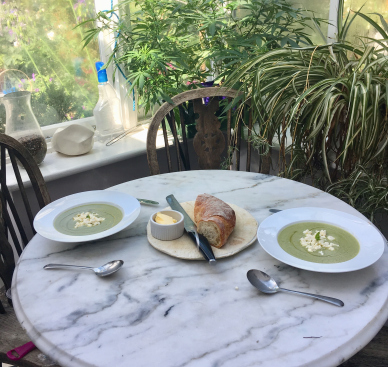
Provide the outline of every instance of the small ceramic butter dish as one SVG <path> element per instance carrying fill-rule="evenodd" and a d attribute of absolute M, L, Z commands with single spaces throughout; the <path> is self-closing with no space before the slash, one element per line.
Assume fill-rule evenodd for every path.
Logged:
<path fill-rule="evenodd" d="M 183 216 L 180 212 L 172 210 L 162 210 L 151 215 L 150 222 L 151 233 L 154 238 L 164 241 L 169 241 L 174 240 L 182 236 L 184 232 L 184 220 Z M 166 215 L 176 220 L 178 222 L 171 224 L 160 224 L 155 221 L 155 219 L 158 213 Z"/>

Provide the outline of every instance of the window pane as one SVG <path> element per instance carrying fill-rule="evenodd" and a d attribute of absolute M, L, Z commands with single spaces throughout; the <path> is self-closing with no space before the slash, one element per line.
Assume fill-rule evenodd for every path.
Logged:
<path fill-rule="evenodd" d="M 326 21 L 329 19 L 330 0 L 292 0 L 291 3 L 296 7 L 303 9 L 308 10 L 312 12 L 316 18 L 320 18 Z M 320 28 L 325 38 L 325 43 L 314 27 L 311 23 L 312 29 L 306 29 L 307 34 L 311 35 L 311 39 L 314 44 L 322 44 L 326 43 L 326 40 L 328 28 L 328 24 L 324 22 L 320 23 Z"/>
<path fill-rule="evenodd" d="M 86 48 L 82 50 L 82 40 L 88 27 L 84 26 L 74 29 L 77 24 L 94 16 L 94 0 L 1 0 L 0 7 L 0 73 L 3 72 L 0 78 L 1 93 L 6 93 L 16 89 L 26 89 L 32 91 L 32 106 L 38 120 L 42 126 L 60 122 L 92 116 L 93 109 L 98 99 L 98 84 L 94 64 L 99 58 L 97 41 L 93 42 Z M 0 114 L 1 123 L 5 123 L 5 110 L 1 105 Z M 7 85 L 4 85 L 4 76 L 9 76 Z"/>
<path fill-rule="evenodd" d="M 355 13 L 353 12 L 359 10 L 370 17 L 381 26 L 381 22 L 379 16 L 371 13 L 380 13 L 386 20 L 388 15 L 388 5 L 387 0 L 345 0 L 344 5 L 344 16 L 346 17 L 349 10 L 350 10 L 350 17 Z M 356 17 L 349 30 L 347 40 L 354 42 L 361 43 L 360 36 L 362 40 L 364 37 L 368 37 L 377 38 L 381 39 L 381 35 L 374 30 L 372 26 L 366 21 L 359 17 Z"/>

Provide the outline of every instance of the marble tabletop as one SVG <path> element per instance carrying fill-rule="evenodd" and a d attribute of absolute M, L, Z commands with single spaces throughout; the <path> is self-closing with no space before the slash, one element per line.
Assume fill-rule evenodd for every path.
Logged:
<path fill-rule="evenodd" d="M 207 193 L 246 209 L 260 222 L 270 214 L 269 208 L 282 209 L 305 206 L 325 207 L 342 211 L 362 217 L 356 210 L 330 195 L 307 185 L 275 177 L 252 173 L 229 171 L 192 171 L 154 176 L 131 181 L 111 188 L 138 197 L 153 199 L 161 203 L 159 208 L 142 206 L 141 213 L 135 222 L 125 230 L 111 237 L 91 243 L 69 244 L 51 241 L 36 235 L 25 249 L 14 272 L 12 291 L 14 306 L 18 319 L 36 345 L 45 353 L 64 367 L 92 366 L 175 367 L 181 366 L 200 367 L 214 366 L 233 367 L 264 366 L 272 367 L 315 366 L 336 366 L 364 347 L 382 327 L 388 316 L 388 251 L 374 265 L 359 271 L 338 274 L 320 273 L 297 269 L 279 262 L 265 252 L 257 241 L 245 250 L 231 257 L 219 260 L 214 267 L 203 261 L 191 261 L 174 258 L 158 251 L 149 245 L 146 236 L 146 225 L 152 213 L 166 206 L 165 197 L 172 192 L 181 202 L 194 200 L 198 194 Z M 270 274 L 286 288 L 331 296 L 343 300 L 346 306 L 341 308 L 310 298 L 284 293 L 269 295 L 260 294 L 247 280 L 246 273 L 251 268 L 260 269 Z M 42 270 L 46 263 L 59 263 L 97 266 L 113 259 L 122 259 L 126 263 L 120 271 L 107 278 L 100 278 L 87 271 Z"/>

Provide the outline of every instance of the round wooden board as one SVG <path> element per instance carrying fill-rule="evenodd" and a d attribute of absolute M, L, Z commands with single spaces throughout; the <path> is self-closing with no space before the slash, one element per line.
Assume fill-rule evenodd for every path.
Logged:
<path fill-rule="evenodd" d="M 254 217 L 247 211 L 233 204 L 228 204 L 232 207 L 236 214 L 236 225 L 226 244 L 223 247 L 219 248 L 212 247 L 216 259 L 232 256 L 246 248 L 255 242 L 257 235 L 258 224 Z M 186 233 L 181 237 L 172 241 L 162 241 L 154 238 L 151 234 L 150 223 L 147 224 L 147 238 L 151 245 L 156 249 L 171 256 L 183 259 L 192 260 L 204 260 L 204 258 L 197 248 L 195 244 Z M 184 210 L 185 210 L 192 220 L 194 220 L 194 201 L 180 203 Z M 168 207 L 164 209 L 171 209 Z"/>

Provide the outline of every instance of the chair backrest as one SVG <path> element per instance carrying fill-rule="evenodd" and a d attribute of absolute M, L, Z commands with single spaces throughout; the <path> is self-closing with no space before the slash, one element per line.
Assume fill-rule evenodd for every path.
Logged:
<path fill-rule="evenodd" d="M 220 113 L 220 97 L 224 97 L 224 107 L 239 95 L 237 91 L 218 87 L 211 87 L 192 90 L 181 93 L 172 98 L 173 103 L 164 103 L 155 114 L 149 127 L 147 138 L 147 158 L 151 175 L 160 174 L 156 145 L 158 132 L 161 126 L 163 130 L 164 143 L 166 155 L 168 172 L 175 170 L 179 171 L 192 169 L 192 163 L 189 152 L 198 156 L 198 169 L 216 169 L 223 168 L 240 170 L 241 134 L 243 126 L 247 128 L 246 139 L 246 160 L 245 169 L 250 172 L 251 162 L 251 142 L 250 138 L 252 133 L 252 114 L 249 108 L 249 101 L 244 103 L 246 110 L 235 107 L 229 108 L 223 118 L 226 123 L 226 140 L 221 128 L 221 122 L 216 113 Z M 192 142 L 192 149 L 189 145 L 186 130 L 189 115 L 196 120 L 196 132 Z M 166 120 L 173 138 L 172 152 L 171 153 L 166 124 Z M 194 111 L 189 111 L 190 102 Z M 178 128 L 181 131 L 178 138 Z M 175 155 L 175 160 L 171 157 Z"/>
<path fill-rule="evenodd" d="M 4 283 L 6 289 L 11 287 L 12 274 L 15 266 L 13 249 L 14 248 L 19 256 L 29 240 L 26 230 L 29 225 L 33 233 L 35 233 L 33 226 L 34 215 L 32 211 L 30 202 L 20 173 L 19 166 L 25 169 L 29 177 L 39 208 L 42 208 L 51 201 L 44 179 L 38 167 L 30 153 L 23 145 L 13 138 L 4 134 L 0 134 L 0 256 L 0 276 Z M 18 186 L 23 203 L 24 208 L 18 210 L 25 210 L 28 218 L 28 223 L 23 223 L 16 207 L 10 190 L 7 185 L 7 166 L 13 170 Z M 10 243 L 9 239 L 12 239 L 13 246 Z M 10 164 L 6 164 L 9 157 Z"/>

